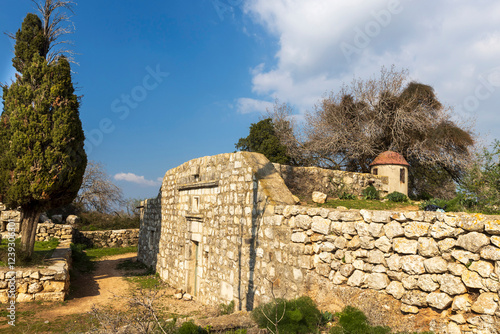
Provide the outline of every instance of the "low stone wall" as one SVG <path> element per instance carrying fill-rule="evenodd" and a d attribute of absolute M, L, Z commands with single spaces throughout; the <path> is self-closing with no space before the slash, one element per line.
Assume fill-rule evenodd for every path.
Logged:
<path fill-rule="evenodd" d="M 330 196 L 340 195 L 344 192 L 360 196 L 362 192 L 367 186 L 372 185 L 381 192 L 381 196 L 388 195 L 388 177 L 384 176 L 378 176 L 368 173 L 357 173 L 326 169 L 315 167 L 298 167 L 278 164 L 274 163 L 273 165 L 285 182 L 286 185 L 293 194 L 301 197 L 310 198 L 312 192 L 317 191 L 324 193 Z"/>
<path fill-rule="evenodd" d="M 159 242 L 161 234 L 161 198 L 159 195 L 157 198 L 144 200 L 141 204 L 141 223 L 139 235 L 139 240 L 143 240 L 143 242 L 139 242 L 138 249 L 138 260 L 154 268 L 156 267 L 157 259 L 157 255 L 159 251 Z"/>
<path fill-rule="evenodd" d="M 474 328 L 485 328 L 487 333 L 497 333 L 500 326 L 500 217 L 475 214 L 425 212 L 421 211 L 403 212 L 322 209 L 297 206 L 287 206 L 282 209 L 277 208 L 274 214 L 263 218 L 260 228 L 259 246 L 256 250 L 257 264 L 255 273 L 257 290 L 256 302 L 268 301 L 271 291 L 264 278 L 279 277 L 281 284 L 297 296 L 308 294 L 307 276 L 323 277 L 335 286 L 347 286 L 384 292 L 401 302 L 401 312 L 406 313 L 418 313 L 423 307 L 446 312 L 449 318 L 448 332 L 455 333 L 457 328 L 466 333 Z"/>
<path fill-rule="evenodd" d="M 74 233 L 73 243 L 79 243 L 84 244 L 90 247 L 100 248 L 115 247 L 121 247 L 138 246 L 139 229 L 123 229 L 121 230 L 93 231 L 79 231 L 75 230 Z"/>
<path fill-rule="evenodd" d="M 15 271 L 5 268 L 0 268 L 0 303 L 7 303 L 13 300 L 10 296 L 9 291 L 14 291 L 12 284 L 15 280 L 15 302 L 45 301 L 64 301 L 65 298 L 69 291 L 70 278 L 69 271 L 71 263 L 71 255 L 70 242 L 66 242 L 61 243 L 54 252 L 50 260 L 42 267 L 15 268 Z"/>
<path fill-rule="evenodd" d="M 58 239 L 62 241 L 72 241 L 73 235 L 73 226 L 69 225 L 65 225 L 52 223 L 38 223 L 37 228 L 36 241 L 47 241 L 53 238 Z"/>

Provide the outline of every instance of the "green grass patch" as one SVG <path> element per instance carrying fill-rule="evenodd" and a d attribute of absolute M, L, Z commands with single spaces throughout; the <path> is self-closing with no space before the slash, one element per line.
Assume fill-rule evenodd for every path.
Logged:
<path fill-rule="evenodd" d="M 129 246 L 131 247 L 109 248 L 89 248 L 85 250 L 85 251 L 91 260 L 95 260 L 99 259 L 103 257 L 124 254 L 137 252 L 137 246 Z"/>
<path fill-rule="evenodd" d="M 19 238 L 15 240 L 15 266 L 22 267 L 30 266 L 43 265 L 45 260 L 49 259 L 59 244 L 59 240 L 55 238 L 50 239 L 49 241 L 39 242 L 35 242 L 33 256 L 29 261 L 21 250 L 22 246 Z M 9 241 L 7 239 L 3 239 L 0 244 L 0 266 L 7 266 L 9 253 L 10 253 L 8 245 Z"/>
<path fill-rule="evenodd" d="M 132 283 L 136 284 L 138 288 L 143 289 L 149 289 L 158 290 L 168 285 L 160 279 L 159 274 L 148 274 L 146 275 L 141 275 L 130 277 L 124 278 L 127 280 Z"/>
<path fill-rule="evenodd" d="M 316 204 L 320 207 L 333 208 L 340 206 L 346 207 L 348 209 L 355 209 L 378 210 L 390 210 L 402 208 L 412 204 L 410 200 L 408 203 L 395 202 L 387 201 L 383 202 L 379 200 L 355 199 L 351 200 L 339 199 L 329 200 L 323 204 Z"/>

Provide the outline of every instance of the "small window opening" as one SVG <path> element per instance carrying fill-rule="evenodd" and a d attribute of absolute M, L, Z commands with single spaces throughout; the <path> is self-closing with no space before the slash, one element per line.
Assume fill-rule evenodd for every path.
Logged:
<path fill-rule="evenodd" d="M 197 213 L 199 212 L 200 197 L 196 196 L 197 197 L 193 197 L 192 204 L 192 212 Z"/>
<path fill-rule="evenodd" d="M 378 168 L 373 168 L 373 170 L 372 174 L 374 175 L 378 175 Z"/>
<path fill-rule="evenodd" d="M 196 182 L 200 181 L 200 177 L 199 174 L 195 174 L 194 177 L 194 181 Z"/>
<path fill-rule="evenodd" d="M 400 181 L 401 183 L 405 183 L 406 177 L 405 173 L 405 169 L 403 168 L 401 168 L 400 171 Z"/>

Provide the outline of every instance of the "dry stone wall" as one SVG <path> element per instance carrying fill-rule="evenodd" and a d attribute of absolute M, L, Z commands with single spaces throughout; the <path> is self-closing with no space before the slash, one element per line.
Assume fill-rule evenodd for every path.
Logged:
<path fill-rule="evenodd" d="M 403 212 L 328 209 L 292 205 L 294 200 L 275 167 L 259 154 L 241 152 L 195 159 L 167 172 L 158 198 L 147 201 L 143 208 L 139 246 L 139 258 L 147 264 L 154 265 L 161 278 L 171 285 L 182 289 L 204 303 L 217 304 L 234 300 L 238 309 L 251 309 L 258 304 L 270 301 L 272 294 L 289 298 L 311 294 L 311 281 L 324 281 L 329 284 L 320 286 L 316 294 L 327 295 L 332 287 L 346 287 L 382 293 L 400 303 L 400 312 L 407 314 L 417 313 L 428 308 L 441 312 L 447 326 L 435 329 L 437 333 L 497 333 L 500 325 L 500 222 L 499 217 L 458 213 L 441 213 L 417 211 Z"/>
<path fill-rule="evenodd" d="M 65 297 L 69 292 L 70 279 L 69 270 L 71 262 L 71 250 L 68 242 L 62 242 L 54 252 L 52 256 L 43 267 L 38 267 L 16 268 L 13 270 L 6 268 L 0 268 L 0 303 L 7 303 L 11 301 L 15 290 L 15 301 L 20 302 L 43 301 L 64 301 Z"/>
<path fill-rule="evenodd" d="M 139 229 L 123 229 L 121 230 L 93 231 L 82 231 L 74 230 L 74 235 L 73 242 L 78 243 L 85 244 L 90 247 L 98 248 L 119 247 L 124 247 L 137 246 L 139 237 Z"/>
<path fill-rule="evenodd" d="M 344 192 L 357 196 L 361 196 L 362 190 L 372 184 L 383 196 L 388 194 L 388 176 L 379 176 L 368 173 L 358 173 L 326 169 L 315 167 L 298 167 L 278 164 L 274 162 L 274 165 L 279 174 L 284 180 L 286 185 L 293 194 L 305 198 L 310 198 L 313 191 L 318 191 L 331 196 L 339 196 Z"/>

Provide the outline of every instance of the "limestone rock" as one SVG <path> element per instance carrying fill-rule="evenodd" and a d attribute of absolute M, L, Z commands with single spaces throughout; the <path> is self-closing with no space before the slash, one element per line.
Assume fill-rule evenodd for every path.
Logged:
<path fill-rule="evenodd" d="M 465 286 L 460 278 L 449 274 L 444 274 L 439 276 L 438 277 L 438 284 L 439 282 L 441 292 L 445 292 L 449 295 L 457 295 L 465 293 L 467 291 Z"/>
<path fill-rule="evenodd" d="M 348 278 L 344 276 L 338 271 L 336 271 L 332 279 L 332 283 L 337 285 L 341 285 L 347 282 Z"/>
<path fill-rule="evenodd" d="M 470 265 L 469 270 L 475 271 L 476 272 L 480 275 L 485 278 L 489 278 L 490 276 L 494 271 L 494 267 L 490 262 L 482 261 L 475 261 Z"/>
<path fill-rule="evenodd" d="M 351 264 L 343 264 L 345 265 L 341 265 L 339 270 L 340 274 L 341 274 L 345 277 L 349 277 L 353 273 L 355 269 L 353 265 Z"/>
<path fill-rule="evenodd" d="M 443 222 L 436 222 L 431 226 L 429 230 L 429 234 L 435 239 L 443 239 L 449 237 L 455 236 L 456 234 L 456 229 L 450 226 Z"/>
<path fill-rule="evenodd" d="M 459 324 L 465 324 L 466 322 L 465 318 L 464 317 L 461 313 L 457 313 L 459 314 L 450 315 L 449 318 L 452 321 Z"/>
<path fill-rule="evenodd" d="M 392 254 L 391 256 L 386 259 L 387 267 L 388 265 L 389 270 L 395 271 L 399 271 L 401 267 L 400 259 L 401 257 L 397 254 Z"/>
<path fill-rule="evenodd" d="M 476 272 L 465 270 L 462 274 L 462 280 L 465 285 L 470 288 L 476 288 L 480 289 L 484 288 L 480 275 Z"/>
<path fill-rule="evenodd" d="M 355 235 L 347 244 L 347 248 L 350 250 L 355 250 L 359 248 L 361 244 L 360 239 L 358 235 Z"/>
<path fill-rule="evenodd" d="M 33 294 L 39 292 L 43 290 L 43 285 L 37 282 L 33 282 L 35 283 L 31 283 L 28 288 L 28 293 Z"/>
<path fill-rule="evenodd" d="M 461 276 L 464 271 L 468 269 L 462 264 L 453 262 L 449 262 L 451 263 L 448 263 L 448 271 L 452 274 L 456 276 Z"/>
<path fill-rule="evenodd" d="M 401 301 L 405 304 L 422 307 L 426 307 L 427 305 L 427 293 L 417 290 L 412 290 L 406 292 L 401 299 Z"/>
<path fill-rule="evenodd" d="M 494 234 L 496 235 L 500 234 L 500 220 L 489 220 L 485 222 L 485 231 L 490 234 Z"/>
<path fill-rule="evenodd" d="M 393 247 L 395 252 L 403 254 L 416 254 L 417 252 L 418 242 L 415 240 L 409 240 L 405 238 L 396 238 L 394 239 L 393 240 Z"/>
<path fill-rule="evenodd" d="M 444 252 L 448 252 L 450 250 L 454 247 L 455 247 L 457 241 L 453 238 L 447 238 L 443 240 L 440 240 L 438 243 L 439 250 L 444 253 Z"/>
<path fill-rule="evenodd" d="M 448 269 L 448 262 L 441 257 L 435 257 L 424 260 L 424 266 L 427 273 L 443 273 L 447 271 Z"/>
<path fill-rule="evenodd" d="M 488 292 L 486 293 L 482 293 L 473 304 L 472 307 L 472 311 L 477 312 L 475 313 L 483 314 L 494 315 L 498 307 L 498 302 L 499 298 L 497 294 L 495 293 Z"/>
<path fill-rule="evenodd" d="M 467 251 L 458 250 L 454 250 L 451 252 L 451 256 L 462 263 L 462 264 L 467 265 L 471 260 L 475 261 L 479 260 L 480 256 L 477 254 L 472 253 Z"/>
<path fill-rule="evenodd" d="M 368 253 L 368 257 L 366 261 L 367 263 L 374 264 L 385 264 L 385 257 L 383 252 L 377 249 L 378 250 L 373 250 Z"/>
<path fill-rule="evenodd" d="M 305 230 L 309 229 L 311 227 L 312 219 L 310 216 L 306 215 L 297 215 L 290 220 L 294 221 L 292 223 L 293 227 L 301 228 Z"/>
<path fill-rule="evenodd" d="M 395 281 L 391 281 L 386 288 L 386 292 L 391 295 L 398 300 L 401 299 L 405 292 L 405 290 L 402 283 Z"/>
<path fill-rule="evenodd" d="M 458 325 L 454 322 L 450 322 L 447 327 L 447 334 L 462 334 L 462 332 L 459 325 Z"/>
<path fill-rule="evenodd" d="M 428 232 L 430 225 L 429 223 L 419 222 L 409 222 L 404 229 L 405 236 L 408 238 L 418 239 L 420 237 L 426 236 Z"/>
<path fill-rule="evenodd" d="M 481 233 L 476 232 L 472 232 L 467 234 L 459 236 L 457 242 L 457 246 L 474 253 L 476 252 L 484 246 L 485 246 L 491 243 L 490 242 L 489 238 L 485 235 Z"/>
<path fill-rule="evenodd" d="M 384 234 L 390 239 L 403 236 L 404 234 L 404 230 L 400 223 L 396 221 L 391 221 L 391 222 L 385 225 L 383 229 L 384 229 Z"/>
<path fill-rule="evenodd" d="M 345 211 L 342 211 L 340 216 L 340 220 L 346 222 L 353 222 L 362 220 L 362 216 L 360 214 L 358 210 L 349 210 Z"/>
<path fill-rule="evenodd" d="M 389 239 L 385 236 L 382 236 L 376 240 L 374 244 L 376 248 L 380 249 L 382 252 L 387 253 L 391 250 L 392 246 L 392 244 Z"/>
<path fill-rule="evenodd" d="M 438 289 L 439 288 L 439 284 L 435 282 L 432 278 L 432 275 L 427 274 L 425 275 L 420 275 L 418 279 L 418 287 L 422 290 L 428 292 L 432 292 Z M 450 302 L 451 304 L 451 300 L 450 298 Z"/>
<path fill-rule="evenodd" d="M 429 306 L 437 309 L 442 310 L 446 308 L 452 303 L 453 299 L 445 293 L 432 292 L 427 296 L 426 300 Z"/>
<path fill-rule="evenodd" d="M 356 271 L 349 277 L 347 284 L 350 286 L 359 287 L 364 283 L 366 274 L 362 271 L 358 270 L 354 270 Z"/>
<path fill-rule="evenodd" d="M 440 253 L 437 242 L 432 238 L 431 238 L 422 237 L 418 239 L 418 243 L 417 250 L 419 255 L 426 257 L 431 257 L 440 255 Z"/>
<path fill-rule="evenodd" d="M 390 281 L 386 274 L 382 273 L 373 273 L 366 276 L 366 283 L 368 287 L 368 288 L 378 290 L 385 289 L 388 285 Z"/>
<path fill-rule="evenodd" d="M 383 232 L 384 224 L 376 223 L 370 223 L 369 228 L 369 232 L 372 237 L 377 238 L 378 238 L 384 235 L 384 230 Z"/>
<path fill-rule="evenodd" d="M 297 233 L 293 233 L 291 237 L 292 242 L 299 243 L 305 243 L 309 241 L 309 238 L 305 232 L 295 232 Z"/>
<path fill-rule="evenodd" d="M 191 295 L 187 293 L 186 293 L 182 296 L 182 300 L 186 301 L 190 301 L 194 299 L 193 298 L 192 295 Z"/>
<path fill-rule="evenodd" d="M 472 299 L 471 301 L 470 295 L 464 294 L 465 295 L 461 295 L 455 296 L 452 305 L 452 310 L 455 311 L 463 311 L 467 312 L 470 310 L 472 303 Z"/>
<path fill-rule="evenodd" d="M 404 313 L 417 314 L 419 311 L 418 307 L 412 305 L 402 304 L 400 310 Z"/>
<path fill-rule="evenodd" d="M 78 224 L 81 220 L 80 217 L 79 217 L 75 215 L 69 215 L 66 219 L 66 223 L 72 225 Z"/>
<path fill-rule="evenodd" d="M 467 231 L 474 231 L 479 232 L 483 230 L 484 229 L 485 221 L 485 216 L 481 214 L 476 214 L 472 215 L 465 215 L 457 222 L 457 226 Z"/>
<path fill-rule="evenodd" d="M 481 257 L 487 260 L 500 261 L 500 248 L 494 247 L 496 246 L 486 246 L 485 247 L 481 249 L 480 253 Z"/>
<path fill-rule="evenodd" d="M 410 256 L 405 256 L 401 257 L 401 260 L 402 270 L 407 273 L 411 275 L 423 274 L 425 271 L 424 262 L 424 258 L 420 256 L 416 255 L 408 255 Z"/>
<path fill-rule="evenodd" d="M 319 216 L 315 216 L 312 221 L 311 228 L 312 231 L 325 235 L 329 234 L 330 230 L 330 221 Z"/>
<path fill-rule="evenodd" d="M 321 192 L 315 191 L 312 194 L 312 201 L 316 203 L 322 204 L 325 203 L 327 196 L 327 195 Z"/>
<path fill-rule="evenodd" d="M 404 288 L 410 290 L 418 289 L 418 276 L 414 275 L 409 275 L 404 277 L 403 277 L 401 281 L 403 285 Z"/>
<path fill-rule="evenodd" d="M 377 223 L 387 223 L 390 221 L 390 217 L 392 214 L 392 213 L 388 211 L 384 211 L 376 210 L 374 211 L 372 211 L 372 216 L 371 218 L 372 222 Z"/>

